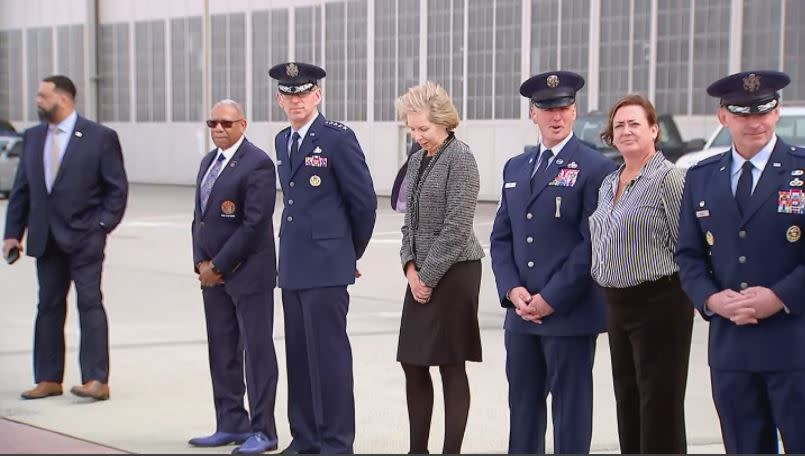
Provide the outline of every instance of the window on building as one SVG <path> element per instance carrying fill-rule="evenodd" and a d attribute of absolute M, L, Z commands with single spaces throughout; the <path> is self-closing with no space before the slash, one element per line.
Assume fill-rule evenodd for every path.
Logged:
<path fill-rule="evenodd" d="M 590 0 L 561 0 L 561 26 L 560 65 L 562 70 L 572 71 L 580 75 L 587 80 L 588 76 L 589 41 L 590 17 L 589 18 Z M 576 94 L 576 108 L 578 113 L 586 113 L 588 109 L 588 90 L 582 90 Z"/>
<path fill-rule="evenodd" d="M 321 54 L 321 8 L 318 6 L 307 6 L 295 8 L 295 60 L 302 62 L 311 63 L 320 66 L 322 65 Z"/>
<path fill-rule="evenodd" d="M 468 28 L 473 33 L 468 33 L 467 54 L 467 108 L 466 119 L 492 119 L 494 110 L 494 77 L 495 73 L 494 62 L 494 45 L 495 31 L 494 26 L 495 2 L 486 0 L 467 0 L 468 18 Z"/>
<path fill-rule="evenodd" d="M 287 9 L 275 9 L 273 10 L 254 12 L 252 16 L 252 54 L 252 117 L 254 121 L 282 121 L 286 118 L 282 110 L 277 104 L 274 99 L 275 82 L 268 75 L 268 70 L 274 65 L 288 61 L 288 31 L 289 13 Z"/>
<path fill-rule="evenodd" d="M 164 122 L 166 118 L 166 96 L 165 51 L 166 23 L 161 20 L 139 22 L 135 23 L 135 56 L 136 120 L 140 122 Z"/>
<path fill-rule="evenodd" d="M 691 98 L 691 114 L 713 114 L 716 105 L 713 99 L 706 94 L 706 88 L 714 81 L 728 74 L 729 39 L 730 17 L 730 0 L 700 0 L 695 3 L 694 15 L 693 74 Z"/>
<path fill-rule="evenodd" d="M 462 113 L 462 106 L 464 83 L 464 18 L 465 0 L 428 0 L 428 28 L 427 33 L 428 45 L 427 68 L 427 79 L 439 83 L 447 90 L 459 112 Z"/>
<path fill-rule="evenodd" d="M 56 73 L 65 75 L 71 79 L 76 87 L 77 92 L 76 103 L 76 108 L 79 113 L 83 113 L 85 108 L 85 100 L 86 98 L 84 46 L 84 26 L 80 24 L 74 25 L 63 25 L 57 27 L 57 36 L 58 48 L 56 67 Z"/>
<path fill-rule="evenodd" d="M 100 26 L 99 85 L 99 120 L 107 122 L 127 122 L 131 120 L 130 98 L 129 23 L 120 23 L 118 24 L 104 24 Z"/>
<path fill-rule="evenodd" d="M 234 13 L 230 14 L 211 15 L 210 43 L 211 55 L 210 63 L 211 83 L 210 90 L 212 103 L 225 99 L 231 99 L 239 103 L 244 110 L 246 110 L 246 64 L 245 13 Z"/>
<path fill-rule="evenodd" d="M 743 26 L 741 31 L 742 47 L 741 69 L 771 69 L 775 70 L 779 68 L 779 64 L 781 5 L 781 0 L 744 0 L 743 9 Z"/>
<path fill-rule="evenodd" d="M 510 119 L 519 117 L 520 105 L 519 85 L 521 84 L 521 25 L 522 9 L 520 0 L 495 0 L 495 48 L 494 79 L 495 83 L 494 114 L 495 119 Z"/>
<path fill-rule="evenodd" d="M 394 101 L 396 97 L 403 93 L 410 87 L 419 84 L 419 42 L 420 34 L 419 27 L 420 19 L 419 10 L 420 4 L 419 0 L 380 0 L 375 5 L 375 78 L 374 111 L 375 121 L 395 121 Z"/>
<path fill-rule="evenodd" d="M 28 88 L 28 99 L 24 101 L 32 107 L 28 112 L 28 121 L 34 121 L 38 120 L 37 112 L 35 108 L 34 103 L 39 84 L 41 80 L 53 74 L 53 45 L 52 28 L 48 27 L 40 27 L 26 30 L 26 47 L 27 59 L 26 63 Z"/>
<path fill-rule="evenodd" d="M 558 25 L 559 18 L 558 3 L 554 0 L 531 0 L 531 31 L 530 74 L 533 75 L 557 69 Z"/>
<path fill-rule="evenodd" d="M 791 78 L 791 83 L 785 90 L 785 98 L 786 102 L 796 100 L 800 102 L 805 101 L 805 43 L 805 29 L 803 29 L 803 19 L 805 19 L 805 2 L 788 0 L 786 3 L 785 26 L 784 69 Z"/>
<path fill-rule="evenodd" d="M 365 0 L 352 0 L 345 2 L 325 3 L 325 68 L 327 75 L 323 85 L 325 92 L 323 103 L 328 118 L 335 120 L 366 120 L 367 104 L 367 83 L 366 79 L 367 59 L 367 9 Z"/>
<path fill-rule="evenodd" d="M 203 63 L 202 54 L 203 47 L 202 36 L 202 19 L 198 17 L 172 18 L 170 23 L 171 45 L 171 60 L 172 120 L 178 122 L 185 122 L 200 121 L 205 114 L 202 105 L 202 67 Z"/>
<path fill-rule="evenodd" d="M 7 31 L 0 31 L 0 118 L 10 120 L 23 120 L 23 103 L 22 98 L 23 93 L 22 86 L 23 76 L 22 53 L 22 32 L 18 30 L 11 30 Z"/>
<path fill-rule="evenodd" d="M 629 65 L 632 42 L 632 33 L 631 0 L 611 0 L 601 11 L 600 46 L 599 56 L 600 98 L 600 110 L 606 111 L 622 96 L 631 91 L 629 86 L 631 69 Z"/>
<path fill-rule="evenodd" d="M 688 114 L 688 97 L 690 84 L 689 69 L 690 0 L 665 0 L 658 3 L 658 17 L 655 96 L 655 106 L 658 112 L 669 112 L 673 114 Z"/>

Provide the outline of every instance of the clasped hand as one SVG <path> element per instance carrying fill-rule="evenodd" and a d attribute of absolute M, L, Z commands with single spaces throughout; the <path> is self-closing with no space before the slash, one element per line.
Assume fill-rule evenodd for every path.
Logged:
<path fill-rule="evenodd" d="M 515 287 L 509 293 L 509 299 L 514 306 L 517 314 L 524 320 L 532 322 L 536 324 L 542 324 L 544 318 L 552 314 L 554 310 L 539 293 L 531 295 L 525 287 Z"/>
<path fill-rule="evenodd" d="M 200 262 L 198 266 L 199 274 L 198 278 L 201 284 L 201 288 L 207 287 L 211 287 L 219 285 L 224 283 L 223 276 L 212 271 L 212 265 L 210 260 L 206 260 L 201 262 Z"/>
<path fill-rule="evenodd" d="M 429 302 L 431 298 L 433 289 L 429 286 L 422 282 L 416 269 L 412 267 L 409 267 L 406 273 L 407 280 L 413 296 L 416 301 L 422 304 Z"/>
<path fill-rule="evenodd" d="M 756 286 L 737 292 L 729 289 L 721 291 L 710 296 L 706 301 L 706 305 L 709 310 L 721 316 L 730 320 L 737 325 L 757 324 L 760 320 L 770 317 L 784 308 L 783 303 L 771 289 L 764 287 Z"/>

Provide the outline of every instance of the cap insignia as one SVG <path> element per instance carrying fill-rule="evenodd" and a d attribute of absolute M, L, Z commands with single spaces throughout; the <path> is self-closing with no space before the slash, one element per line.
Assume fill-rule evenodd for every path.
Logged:
<path fill-rule="evenodd" d="M 760 87 L 760 76 L 753 73 L 751 73 L 743 79 L 743 86 L 744 90 L 750 93 L 756 92 Z"/>
<path fill-rule="evenodd" d="M 552 88 L 556 88 L 559 84 L 559 79 L 557 75 L 549 75 L 547 79 L 547 83 L 548 87 Z"/>
<path fill-rule="evenodd" d="M 286 67 L 286 75 L 292 78 L 296 78 L 299 74 L 299 70 L 297 66 L 293 63 L 289 63 Z"/>

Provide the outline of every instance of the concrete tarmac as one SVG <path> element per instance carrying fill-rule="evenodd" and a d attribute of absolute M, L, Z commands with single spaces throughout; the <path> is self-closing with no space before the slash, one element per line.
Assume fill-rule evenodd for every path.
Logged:
<path fill-rule="evenodd" d="M 193 270 L 190 234 L 194 193 L 192 187 L 132 185 L 124 222 L 111 234 L 107 246 L 102 288 L 109 320 L 111 352 L 111 401 L 94 402 L 69 395 L 69 387 L 80 382 L 77 350 L 79 335 L 74 293 L 69 297 L 66 333 L 67 348 L 64 396 L 30 401 L 21 400 L 19 394 L 32 385 L 32 341 L 38 289 L 34 259 L 25 256 L 15 266 L 0 265 L 2 319 L 0 329 L 0 417 L 115 449 L 138 453 L 229 453 L 233 447 L 199 449 L 188 446 L 188 438 L 213 432 L 215 426 L 202 301 L 198 282 Z M 351 301 L 348 326 L 353 348 L 357 429 L 355 445 L 356 453 L 406 453 L 408 449 L 408 427 L 403 372 L 395 360 L 397 339 L 405 282 L 399 261 L 401 215 L 391 211 L 387 198 L 380 198 L 375 236 L 358 266 L 363 275 L 350 289 Z M 497 298 L 488 255 L 483 261 L 480 309 L 484 362 L 468 364 L 472 399 L 463 451 L 467 453 L 505 453 L 508 439 L 508 409 L 502 324 L 504 312 Z M 686 403 L 688 450 L 693 453 L 723 453 L 717 416 L 712 402 L 707 358 L 707 323 L 697 317 L 694 329 Z M 603 334 L 598 340 L 594 372 L 595 386 L 593 452 L 618 452 L 617 427 L 607 339 Z M 289 443 L 283 321 L 280 293 L 276 289 L 274 334 L 280 371 L 275 414 L 281 449 Z M 429 451 L 440 452 L 443 438 L 443 406 L 438 370 L 434 369 L 435 404 Z M 0 426 L 0 453 L 26 447 L 26 452 L 37 452 L 39 437 L 32 437 L 25 447 L 14 425 Z M 482 202 L 475 217 L 475 231 L 488 254 L 489 236 L 496 205 Z M 276 230 L 282 203 L 280 197 L 274 217 Z M 42 451 L 65 452 L 70 447 L 50 447 Z M 4 225 L 6 201 L 0 201 L 0 211 Z"/>

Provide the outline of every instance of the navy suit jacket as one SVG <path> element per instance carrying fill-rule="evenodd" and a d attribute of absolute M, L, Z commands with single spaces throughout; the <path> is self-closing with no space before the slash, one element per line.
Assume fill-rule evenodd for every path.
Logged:
<path fill-rule="evenodd" d="M 731 189 L 731 151 L 703 161 L 688 171 L 681 210 L 678 246 L 676 255 L 683 287 L 700 313 L 710 321 L 709 340 L 709 364 L 714 369 L 748 371 L 772 371 L 805 369 L 805 329 L 805 246 L 800 234 L 805 226 L 805 214 L 785 213 L 784 207 L 778 207 L 780 193 L 803 189 L 801 173 L 805 170 L 805 149 L 787 145 L 778 137 L 776 145 L 751 197 L 748 210 L 741 216 Z M 704 306 L 708 296 L 725 289 L 739 290 L 754 286 L 769 287 L 792 313 L 781 311 L 755 325 L 738 326 L 719 315 L 706 316 Z"/>
<path fill-rule="evenodd" d="M 112 129 L 78 116 L 73 133 L 68 143 L 50 194 L 46 189 L 43 155 L 48 128 L 48 124 L 41 124 L 25 130 L 23 152 L 7 208 L 5 234 L 4 238 L 14 238 L 21 240 L 27 226 L 28 232 L 27 255 L 40 258 L 45 252 L 49 232 L 66 253 L 71 254 L 86 246 L 85 241 L 89 235 L 98 230 L 112 231 L 121 221 L 127 204 L 128 183 L 118 136 Z"/>
<path fill-rule="evenodd" d="M 217 148 L 208 153 L 202 160 L 197 179 L 194 216 L 192 224 L 193 257 L 194 265 L 210 259 L 223 276 L 226 290 L 230 295 L 241 295 L 273 289 L 276 285 L 275 248 L 272 216 L 274 211 L 276 194 L 276 176 L 274 163 L 267 154 L 244 138 L 225 168 L 221 170 L 211 191 L 205 210 L 201 210 L 199 191 L 203 179 L 211 163 L 218 155 Z"/>
<path fill-rule="evenodd" d="M 279 287 L 291 290 L 348 285 L 355 282 L 356 262 L 363 254 L 371 238 L 376 218 L 377 200 L 371 176 L 361 148 L 353 131 L 341 123 L 326 120 L 320 112 L 303 140 L 296 157 L 289 160 L 288 153 L 291 128 L 283 129 L 275 138 L 277 162 L 284 202 L 280 232 Z"/>
<path fill-rule="evenodd" d="M 574 135 L 541 175 L 532 194 L 531 175 L 539 147 L 531 148 L 509 160 L 504 167 L 502 196 L 492 229 L 490 254 L 498 291 L 503 306 L 508 308 L 504 328 L 512 332 L 557 336 L 594 334 L 604 331 L 606 326 L 606 309 L 601 292 L 591 279 L 591 246 L 588 219 L 597 206 L 598 192 L 603 178 L 615 169 L 615 164 L 596 151 L 582 144 Z M 556 312 L 544 319 L 541 325 L 525 321 L 517 315 L 505 294 L 516 286 L 524 286 L 532 294 L 539 293 Z M 562 169 L 577 169 L 578 175 L 574 186 L 561 186 L 550 184 Z"/>

